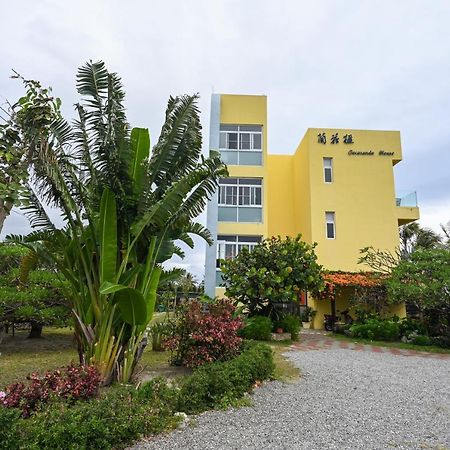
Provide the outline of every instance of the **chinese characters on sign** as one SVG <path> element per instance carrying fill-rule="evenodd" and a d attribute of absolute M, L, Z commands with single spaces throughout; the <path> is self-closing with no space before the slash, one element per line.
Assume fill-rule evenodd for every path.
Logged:
<path fill-rule="evenodd" d="M 352 134 L 345 134 L 343 138 L 343 142 L 346 144 L 354 144 L 353 138 Z M 327 133 L 323 132 L 318 134 L 318 143 L 322 144 L 326 144 L 327 140 L 326 134 Z M 338 144 L 339 142 L 339 133 L 332 134 L 330 143 L 332 144 Z"/>

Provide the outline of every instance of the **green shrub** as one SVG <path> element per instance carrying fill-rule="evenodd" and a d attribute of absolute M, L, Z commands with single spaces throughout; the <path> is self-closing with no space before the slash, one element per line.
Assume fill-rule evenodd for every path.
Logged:
<path fill-rule="evenodd" d="M 248 318 L 245 323 L 244 328 L 240 330 L 239 334 L 243 337 L 247 339 L 256 340 L 270 340 L 272 330 L 273 326 L 272 320 L 268 317 L 262 316 L 254 316 Z"/>
<path fill-rule="evenodd" d="M 400 328 L 399 323 L 388 320 L 369 319 L 366 323 L 353 325 L 349 328 L 352 336 L 366 339 L 374 340 L 378 340 L 395 341 L 399 339 L 400 335 Z"/>
<path fill-rule="evenodd" d="M 0 406 L 0 450 L 6 449 L 5 450 L 13 449 L 17 448 L 17 438 L 16 436 L 22 414 L 21 410 L 17 409 L 11 409 Z"/>
<path fill-rule="evenodd" d="M 268 379 L 274 371 L 274 364 L 271 348 L 264 344 L 247 343 L 246 347 L 240 355 L 233 360 L 206 365 L 197 369 L 192 376 L 184 380 L 181 386 L 178 405 L 178 410 L 188 413 L 198 413 L 212 408 L 228 406 L 233 400 L 238 399 L 251 389 L 256 381 Z"/>
<path fill-rule="evenodd" d="M 298 340 L 300 328 L 301 326 L 300 319 L 299 317 L 292 314 L 288 314 L 284 315 L 279 323 L 279 326 L 286 332 L 291 334 L 291 339 L 294 340 Z"/>
<path fill-rule="evenodd" d="M 400 328 L 400 335 L 408 337 L 411 333 L 416 333 L 420 335 L 425 335 L 426 333 L 426 329 L 425 325 L 421 322 L 415 319 L 408 318 L 404 318 L 399 321 Z"/>
<path fill-rule="evenodd" d="M 450 336 L 435 336 L 437 337 L 432 337 L 431 340 L 432 345 L 434 345 L 443 348 L 450 348 Z"/>
<path fill-rule="evenodd" d="M 243 396 L 245 392 L 249 391 L 257 380 L 265 380 L 273 374 L 274 366 L 271 348 L 261 343 L 245 343 L 241 354 L 233 360 L 218 362 L 203 366 L 195 371 L 193 375 L 181 381 L 180 388 L 170 387 L 165 378 L 156 378 L 144 384 L 137 390 L 133 388 L 115 387 L 106 389 L 99 398 L 75 403 L 54 399 L 27 418 L 21 417 L 21 409 L 0 407 L 0 450 L 15 449 L 19 450 L 112 449 L 122 448 L 140 438 L 172 428 L 180 421 L 173 413 L 180 411 L 191 413 L 200 412 L 207 409 L 226 406 Z"/>
<path fill-rule="evenodd" d="M 108 389 L 108 393 L 99 399 L 73 405 L 63 402 L 54 402 L 38 413 L 27 419 L 17 419 L 15 415 L 9 418 L 17 421 L 11 436 L 6 435 L 7 446 L 0 439 L 0 448 L 36 450 L 41 449 L 51 450 L 56 449 L 101 449 L 122 448 L 128 443 L 145 435 L 160 432 L 177 424 L 177 419 L 173 417 L 172 409 L 160 401 L 147 401 L 146 395 L 150 396 L 154 399 L 158 382 L 146 389 L 146 394 L 139 394 L 135 389 L 119 388 Z M 6 410 L 0 407 L 0 424 Z M 1 435 L 3 439 L 3 430 Z"/>
<path fill-rule="evenodd" d="M 412 344 L 416 345 L 425 346 L 432 345 L 431 339 L 428 336 L 424 335 L 417 335 L 416 337 L 415 335 L 411 341 Z"/>

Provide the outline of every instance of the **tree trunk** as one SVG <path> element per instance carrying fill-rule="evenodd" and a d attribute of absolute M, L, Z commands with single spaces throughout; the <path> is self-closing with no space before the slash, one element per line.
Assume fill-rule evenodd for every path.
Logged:
<path fill-rule="evenodd" d="M 31 322 L 31 329 L 28 338 L 41 338 L 42 336 L 42 331 L 43 325 L 39 323 L 35 322 Z"/>
<path fill-rule="evenodd" d="M 0 199 L 0 234 L 1 234 L 6 217 L 10 214 L 10 211 L 12 207 L 12 205 L 10 202 L 6 202 L 5 203 L 3 199 Z"/>

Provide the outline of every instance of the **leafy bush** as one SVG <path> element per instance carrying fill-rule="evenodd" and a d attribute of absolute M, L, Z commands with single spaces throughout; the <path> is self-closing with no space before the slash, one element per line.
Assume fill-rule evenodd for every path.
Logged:
<path fill-rule="evenodd" d="M 434 345 L 443 348 L 450 348 L 450 337 L 446 336 L 438 336 L 436 337 L 432 337 L 431 340 L 432 345 Z"/>
<path fill-rule="evenodd" d="M 408 337 L 410 334 L 414 333 L 422 335 L 426 335 L 427 333 L 425 325 L 421 322 L 417 320 L 409 318 L 404 318 L 399 321 L 400 328 L 400 335 Z"/>
<path fill-rule="evenodd" d="M 292 314 L 287 314 L 285 315 L 284 315 L 279 323 L 279 326 L 286 332 L 290 333 L 291 335 L 291 339 L 294 340 L 298 340 L 300 328 L 301 326 L 300 319 L 299 317 Z"/>
<path fill-rule="evenodd" d="M 416 345 L 425 346 L 432 345 L 431 339 L 428 336 L 424 335 L 417 335 L 416 337 L 415 335 L 411 341 L 412 344 Z"/>
<path fill-rule="evenodd" d="M 271 334 L 273 327 L 272 320 L 268 317 L 262 316 L 254 316 L 246 319 L 244 327 L 239 332 L 241 336 L 247 339 L 258 340 L 270 340 Z"/>
<path fill-rule="evenodd" d="M 63 326 L 67 324 L 71 315 L 71 310 L 68 299 L 63 294 L 64 285 L 58 278 L 56 273 L 40 265 L 29 255 L 27 251 L 16 245 L 0 243 L 0 324 L 10 325 L 22 323 L 31 324 L 32 330 L 29 337 L 40 337 L 43 325 L 50 325 Z"/>
<path fill-rule="evenodd" d="M 171 333 L 172 329 L 171 324 L 167 322 L 158 322 L 150 327 L 150 332 L 152 340 L 152 351 L 164 351 L 164 346 L 165 342 L 169 337 Z"/>
<path fill-rule="evenodd" d="M 366 323 L 353 325 L 349 328 L 352 336 L 366 339 L 374 340 L 378 340 L 395 341 L 399 339 L 400 335 L 400 327 L 398 323 L 390 320 L 369 319 Z"/>
<path fill-rule="evenodd" d="M 301 315 L 301 321 L 304 322 L 310 322 L 315 316 L 317 312 L 315 310 L 308 306 L 306 306 L 303 311 Z"/>
<path fill-rule="evenodd" d="M 172 428 L 177 424 L 179 419 L 173 415 L 177 411 L 183 411 L 187 413 L 199 412 L 211 408 L 226 406 L 250 390 L 256 381 L 269 378 L 274 370 L 274 366 L 271 348 L 263 344 L 246 343 L 241 354 L 233 360 L 208 364 L 197 369 L 193 375 L 181 381 L 180 389 L 169 385 L 164 378 L 156 378 L 142 385 L 139 389 L 119 387 L 109 388 L 98 397 L 84 402 L 73 403 L 56 397 L 29 417 L 24 419 L 19 409 L 0 407 L 0 449 L 34 450 L 87 449 L 115 449 L 122 448 L 137 439 Z"/>
<path fill-rule="evenodd" d="M 239 353 L 242 340 L 237 333 L 242 326 L 241 318 L 234 316 L 235 308 L 229 301 L 222 299 L 213 304 L 209 305 L 209 312 L 202 312 L 202 304 L 198 301 L 191 301 L 183 311 L 174 330 L 174 335 L 167 340 L 166 347 L 173 352 L 172 363 L 178 365 L 184 365 L 188 367 L 197 367 L 209 362 L 229 360 Z"/>
<path fill-rule="evenodd" d="M 153 400 L 158 399 L 160 391 L 156 390 L 151 394 L 153 388 L 159 389 L 157 383 L 146 389 L 147 398 L 134 389 L 122 388 L 109 389 L 106 394 L 97 399 L 72 405 L 66 402 L 53 402 L 37 413 L 27 419 L 20 418 L 18 414 L 13 414 L 5 408 L 0 408 L 0 424 L 8 420 L 10 432 L 0 429 L 0 449 L 25 449 L 38 450 L 42 449 L 51 450 L 56 449 L 102 449 L 123 448 L 127 444 L 140 437 L 162 431 L 175 425 L 178 420 L 173 414 L 172 406 L 159 401 L 155 403 Z M 2 440 L 6 437 L 6 443 Z"/>
<path fill-rule="evenodd" d="M 317 262 L 317 257 L 314 251 L 316 244 L 310 245 L 301 240 L 301 235 L 294 237 L 287 237 L 283 240 L 280 236 L 270 238 L 255 246 L 251 252 L 243 248 L 235 258 L 222 261 L 222 271 L 226 289 L 225 293 L 228 297 L 245 306 L 250 316 L 257 315 L 271 315 L 276 304 L 283 303 L 297 302 L 302 291 L 314 291 L 319 290 L 323 287 L 322 268 Z"/>
<path fill-rule="evenodd" d="M 57 370 L 46 372 L 44 376 L 40 376 L 35 372 L 28 377 L 29 383 L 18 382 L 12 384 L 6 388 L 2 396 L 3 405 L 7 408 L 20 408 L 24 417 L 28 416 L 35 410 L 54 397 L 70 400 L 88 399 L 97 395 L 100 382 L 100 376 L 97 370 L 92 366 L 75 366 L 71 365 L 64 370 Z"/>
<path fill-rule="evenodd" d="M 188 378 L 182 383 L 179 397 L 178 410 L 188 413 L 198 413 L 217 406 L 222 407 L 239 398 L 251 389 L 255 382 L 270 378 L 274 369 L 272 350 L 267 345 L 260 343 L 246 343 L 246 347 L 240 355 L 229 361 L 206 365 L 197 369 L 192 376 Z"/>

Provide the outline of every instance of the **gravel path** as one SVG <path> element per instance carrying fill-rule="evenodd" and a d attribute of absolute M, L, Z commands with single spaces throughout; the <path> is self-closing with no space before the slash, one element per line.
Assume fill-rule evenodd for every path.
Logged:
<path fill-rule="evenodd" d="M 254 393 L 254 406 L 233 410 L 208 412 L 196 417 L 196 426 L 178 430 L 167 435 L 153 438 L 134 447 L 135 449 L 182 450 L 199 449 L 321 449 L 450 449 L 450 360 L 400 356 L 384 353 L 358 352 L 346 349 L 321 349 L 307 352 L 293 351 L 288 353 L 288 357 L 302 370 L 303 376 L 296 384 L 268 383 Z"/>

